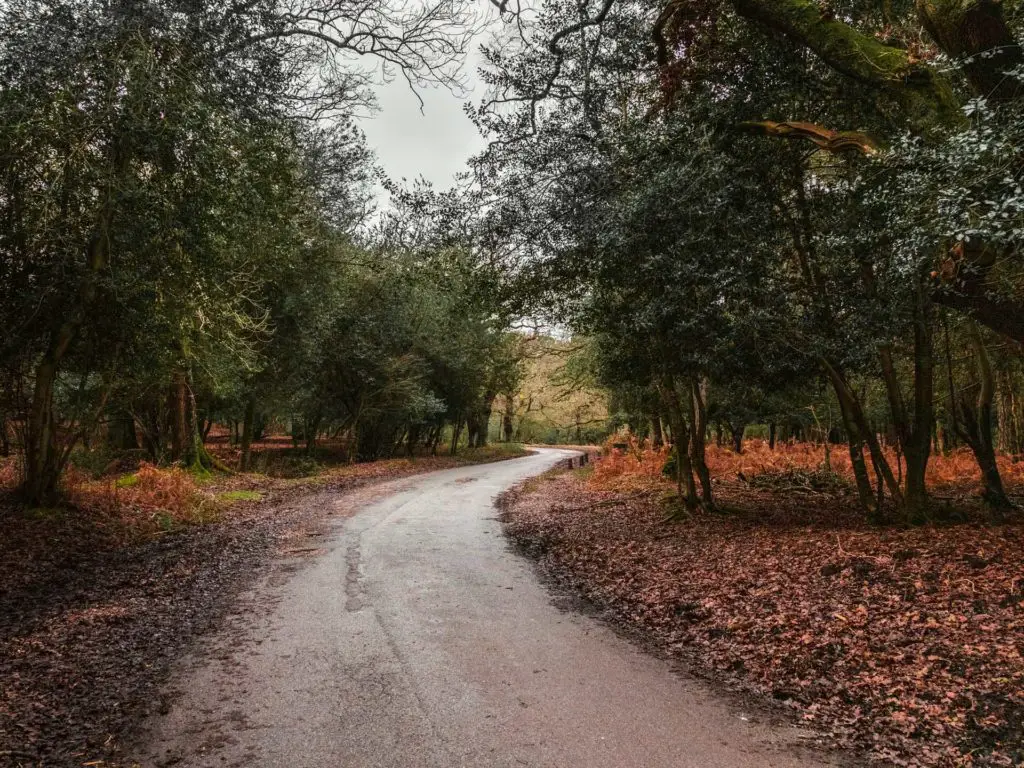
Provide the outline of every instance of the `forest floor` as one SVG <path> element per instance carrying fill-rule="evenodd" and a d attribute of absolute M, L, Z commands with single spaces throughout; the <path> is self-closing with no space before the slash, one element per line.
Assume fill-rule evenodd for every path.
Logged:
<path fill-rule="evenodd" d="M 0 494 L 0 727 L 0 766 L 105 765 L 101 758 L 115 756 L 121 735 L 147 713 L 168 706 L 156 695 L 174 663 L 193 647 L 197 638 L 218 625 L 238 595 L 257 578 L 262 566 L 279 556 L 300 557 L 318 550 L 327 509 L 345 492 L 428 471 L 509 458 L 529 452 L 519 445 L 499 446 L 448 456 L 389 460 L 351 465 L 305 467 L 311 474 L 287 477 L 247 474 L 196 479 L 188 473 L 143 466 L 131 472 L 113 466 L 96 478 L 80 470 L 72 473 L 67 493 L 75 504 L 51 509 L 26 509 L 8 492 Z M 14 476 L 9 465 L 0 467 L 0 481 Z"/>
<path fill-rule="evenodd" d="M 947 517 L 963 517 L 963 522 L 905 528 L 868 526 L 859 514 L 841 477 L 833 489 L 813 481 L 822 475 L 789 458 L 770 458 L 763 448 L 742 459 L 719 450 L 712 458 L 718 502 L 728 512 L 667 522 L 666 495 L 673 487 L 660 478 L 660 457 L 644 456 L 603 458 L 592 469 L 555 473 L 529 482 L 504 497 L 502 518 L 508 535 L 558 583 L 582 595 L 616 623 L 654 643 L 694 671 L 775 703 L 835 746 L 859 751 L 876 764 L 903 766 L 1024 766 L 1024 522 L 988 525 L 973 498 L 946 487 Z"/>

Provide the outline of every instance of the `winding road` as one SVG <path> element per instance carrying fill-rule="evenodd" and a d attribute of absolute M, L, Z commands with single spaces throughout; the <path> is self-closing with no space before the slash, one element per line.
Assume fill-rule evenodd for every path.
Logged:
<path fill-rule="evenodd" d="M 527 562 L 508 549 L 492 505 L 496 494 L 572 455 L 567 451 L 544 449 L 526 458 L 433 473 L 391 483 L 354 516 L 338 519 L 323 552 L 258 590 L 249 626 L 222 632 L 211 652 L 184 671 L 172 706 L 148 724 L 138 761 L 144 766 L 375 768 L 531 767 L 542 768 L 790 768 L 831 765 L 826 758 L 798 748 L 801 734 L 793 727 L 770 724 L 702 683 L 674 672 L 669 664 L 634 647 L 597 620 L 558 608 Z"/>

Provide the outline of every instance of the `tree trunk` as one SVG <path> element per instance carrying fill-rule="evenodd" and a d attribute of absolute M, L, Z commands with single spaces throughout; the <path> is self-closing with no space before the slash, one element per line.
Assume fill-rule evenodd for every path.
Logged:
<path fill-rule="evenodd" d="M 51 339 L 51 343 L 37 367 L 34 389 L 24 441 L 25 459 L 25 479 L 20 490 L 30 504 L 50 507 L 57 502 L 59 495 L 59 480 L 71 451 L 80 434 L 71 431 L 66 445 L 61 445 L 54 405 L 54 391 L 60 364 L 80 330 L 82 320 L 65 321 Z M 83 304 L 91 302 L 96 290 L 86 290 L 81 291 Z M 96 413 L 98 418 L 103 407 Z"/>
<path fill-rule="evenodd" d="M 934 402 L 933 308 L 926 284 L 921 280 L 917 290 L 914 325 L 914 418 L 902 443 L 907 466 L 905 482 L 906 494 L 906 513 L 913 522 L 923 520 L 927 514 L 928 498 L 925 476 L 930 455 L 932 422 L 934 418 Z"/>
<path fill-rule="evenodd" d="M 690 512 L 696 511 L 700 504 L 696 486 L 692 464 L 689 457 L 688 449 L 689 437 L 681 441 L 676 441 L 675 446 L 677 461 L 677 491 L 684 500 L 684 506 Z M 685 434 L 686 430 L 681 426 L 681 434 Z M 682 490 L 685 484 L 685 496 Z"/>
<path fill-rule="evenodd" d="M 694 378 L 691 382 L 691 425 L 690 452 L 693 468 L 701 484 L 702 502 L 706 510 L 710 512 L 716 510 L 710 472 L 705 457 L 707 423 L 706 400 L 707 383 Z"/>
<path fill-rule="evenodd" d="M 95 227 L 86 246 L 85 255 L 86 271 L 79 285 L 76 303 L 67 310 L 67 318 L 53 334 L 47 349 L 37 366 L 31 406 L 24 439 L 25 461 L 25 478 L 21 491 L 31 505 L 52 506 L 58 499 L 60 478 L 72 445 L 62 447 L 59 442 L 54 404 L 54 388 L 61 364 L 78 335 L 97 296 L 99 275 L 107 268 L 109 260 L 110 236 L 116 205 L 117 185 L 111 183 L 105 192 Z M 109 146 L 109 159 L 113 179 L 120 179 L 127 168 L 127 156 L 119 139 Z"/>
<path fill-rule="evenodd" d="M 905 513 L 911 520 L 920 521 L 926 516 L 928 502 L 925 475 L 930 453 L 932 422 L 930 385 L 918 380 L 919 376 L 931 377 L 930 327 L 926 332 L 928 336 L 927 342 L 918 328 L 919 323 L 915 321 L 915 415 L 912 422 L 906 409 L 889 346 L 885 345 L 880 349 L 879 356 L 882 363 L 883 378 L 886 384 L 895 438 L 894 442 L 906 460 L 906 476 L 904 486 Z M 922 409 L 921 397 L 928 397 L 928 406 Z M 922 358 L 928 356 L 927 362 Z"/>
<path fill-rule="evenodd" d="M 181 461 L 185 457 L 187 433 L 186 373 L 180 369 L 176 369 L 173 373 L 168 399 L 169 410 L 171 414 L 171 444 L 170 457 L 171 461 Z"/>
<path fill-rule="evenodd" d="M 256 400 L 255 395 L 251 395 L 247 398 L 242 428 L 241 443 L 240 471 L 247 472 L 251 470 L 251 448 L 253 440 Z"/>
<path fill-rule="evenodd" d="M 861 433 L 850 412 L 849 406 L 846 398 L 837 398 L 840 406 L 840 416 L 847 433 L 849 452 L 857 490 L 859 503 L 864 512 L 870 515 L 873 511 L 873 491 L 864 456 L 864 440 Z M 880 513 L 880 507 L 876 510 Z"/>
<path fill-rule="evenodd" d="M 1002 517 L 1003 512 L 1013 506 L 1006 494 L 998 468 L 993 437 L 993 406 L 995 383 L 987 351 L 978 328 L 972 324 L 971 333 L 979 379 L 977 402 L 972 406 L 965 392 L 961 399 L 960 412 L 963 425 L 959 436 L 970 446 L 978 464 L 985 487 L 984 496 L 986 502 L 996 513 L 997 517 Z"/>
<path fill-rule="evenodd" d="M 674 383 L 670 377 L 666 377 L 664 382 L 658 389 L 668 414 L 669 422 L 676 462 L 676 476 L 677 492 L 687 511 L 692 512 L 698 508 L 699 502 L 692 466 L 689 456 L 689 445 L 692 433 L 685 420 L 679 394 Z"/>
<path fill-rule="evenodd" d="M 455 456 L 457 452 L 463 421 L 459 416 L 453 426 L 453 430 L 452 439 L 450 447 L 450 455 Z"/>
<path fill-rule="evenodd" d="M 160 463 L 164 457 L 165 442 L 167 434 L 167 417 L 166 404 L 167 398 L 159 396 L 150 396 L 140 411 L 133 413 L 137 424 L 141 431 L 142 445 L 153 462 Z"/>
<path fill-rule="evenodd" d="M 482 448 L 487 446 L 489 437 L 489 429 L 493 406 L 497 393 L 492 391 L 485 391 L 482 399 L 472 411 L 472 421 L 470 425 L 470 429 L 468 446 L 474 448 Z"/>
<path fill-rule="evenodd" d="M 999 401 L 998 412 L 998 423 L 999 449 L 1004 453 L 1016 457 L 1021 454 L 1021 430 L 1018 417 L 1018 406 L 1013 378 L 1009 370 L 1002 370 L 999 375 L 998 382 Z"/>
<path fill-rule="evenodd" d="M 769 449 L 774 452 L 776 441 L 776 424 L 774 421 L 770 421 L 768 427 L 769 425 Z"/>
<path fill-rule="evenodd" d="M 898 451 L 906 457 L 907 467 L 903 501 L 905 514 L 912 520 L 922 520 L 927 512 L 927 493 L 925 474 L 930 454 L 934 419 L 934 403 L 933 309 L 926 272 L 918 275 L 914 299 L 913 335 L 914 341 L 913 413 L 908 412 L 893 358 L 892 344 L 881 344 L 878 353 L 883 380 L 885 384 Z M 876 295 L 877 289 L 873 266 L 867 258 L 861 260 L 860 269 L 862 280 L 869 294 Z"/>
<path fill-rule="evenodd" d="M 314 456 L 318 432 L 322 417 L 318 414 L 310 418 L 304 420 L 304 435 L 306 443 L 305 448 L 305 455 L 309 457 Z"/>
<path fill-rule="evenodd" d="M 410 426 L 407 432 L 406 445 L 406 450 L 407 456 L 412 457 L 415 455 L 415 450 L 416 446 L 419 442 L 422 427 L 418 425 L 410 425 Z"/>
<path fill-rule="evenodd" d="M 905 512 L 909 520 L 913 522 L 921 522 L 926 518 L 928 505 L 928 495 L 925 477 L 929 455 L 928 450 L 916 447 L 904 453 L 906 464 L 906 474 L 904 484 Z"/>
<path fill-rule="evenodd" d="M 861 507 L 870 515 L 873 505 L 871 484 L 863 454 L 865 444 L 879 477 L 879 499 L 883 490 L 882 479 L 890 489 L 894 499 L 901 499 L 901 491 L 874 433 L 867 421 L 857 395 L 847 381 L 841 367 L 823 356 L 820 361 L 836 394 L 843 422 L 847 432 L 851 462 Z M 799 220 L 790 224 L 797 264 L 805 284 L 805 290 L 812 305 L 817 320 L 826 328 L 833 323 L 833 312 L 825 285 L 813 262 L 813 230 L 804 182 L 804 169 L 801 164 L 794 184 Z M 801 439 L 802 424 L 792 424 L 794 439 Z M 810 19 L 812 28 L 822 20 Z M 862 277 L 872 279 L 873 275 L 862 272 Z M 880 503 L 876 513 L 881 514 Z M 821 33 L 818 28 L 813 34 Z M 804 5 L 805 11 L 811 11 Z"/>
<path fill-rule="evenodd" d="M 1004 4 L 996 0 L 917 0 L 918 17 L 928 33 L 950 59 L 961 63 L 968 80 L 977 93 L 992 101 L 1009 101 L 1022 96 L 1022 85 L 1019 79 L 1005 74 L 1024 62 L 1024 54 L 1009 28 L 1004 15 Z"/>
<path fill-rule="evenodd" d="M 652 441 L 652 447 L 655 449 L 661 449 L 664 444 L 664 438 L 660 415 L 656 410 L 651 417 L 652 431 L 653 436 Z"/>
<path fill-rule="evenodd" d="M 735 453 L 742 454 L 743 448 L 743 439 L 746 425 L 742 423 L 738 424 L 734 424 L 730 422 L 728 425 L 730 432 L 732 443 L 732 448 Z"/>
<path fill-rule="evenodd" d="M 483 448 L 488 445 L 489 433 L 489 428 L 493 406 L 493 395 L 490 398 L 486 399 L 479 415 L 479 420 L 477 436 L 474 446 L 478 448 Z"/>
<path fill-rule="evenodd" d="M 964 399 L 962 406 L 963 431 L 962 436 L 971 448 L 979 467 L 984 485 L 983 498 L 996 514 L 997 519 L 1001 519 L 1004 511 L 1014 507 L 1006 494 L 998 467 L 992 437 L 992 409 L 991 404 L 986 405 L 982 402 L 984 395 L 980 395 L 977 409 Z"/>
<path fill-rule="evenodd" d="M 139 441 L 133 416 L 128 411 L 117 411 L 107 425 L 106 443 L 113 451 L 122 451 L 135 450 L 139 448 Z"/>
<path fill-rule="evenodd" d="M 514 426 L 513 422 L 514 412 L 514 395 L 508 393 L 505 397 L 505 409 L 502 416 L 502 426 L 503 440 L 507 443 L 511 442 L 514 434 Z"/>
<path fill-rule="evenodd" d="M 35 384 L 25 439 L 25 478 L 22 491 L 29 504 L 37 506 L 53 506 L 59 498 L 59 480 L 62 470 L 61 455 L 53 406 L 53 390 L 57 373 L 57 361 L 62 355 L 56 355 L 52 344 L 51 349 L 37 367 Z"/>
<path fill-rule="evenodd" d="M 959 282 L 953 288 L 936 290 L 933 296 L 935 303 L 955 310 L 1001 334 L 1019 343 L 1024 345 L 1024 302 L 1014 299 L 1004 298 L 993 292 L 985 281 L 972 274 L 970 278 Z"/>
<path fill-rule="evenodd" d="M 813 0 L 732 0 L 732 4 L 738 13 L 810 49 L 835 70 L 858 81 L 878 87 L 901 106 L 908 123 L 917 132 L 927 133 L 934 130 L 937 124 L 954 124 L 962 118 L 951 87 L 942 74 L 913 58 L 905 48 L 885 45 L 872 35 L 863 32 L 827 13 Z"/>
<path fill-rule="evenodd" d="M 184 463 L 194 472 L 208 472 L 216 469 L 224 472 L 234 474 L 233 470 L 207 451 L 201 435 L 198 411 L 193 389 L 186 384 L 189 417 L 188 422 L 188 444 Z"/>
<path fill-rule="evenodd" d="M 903 495 L 901 487 L 895 477 L 878 441 L 877 435 L 869 424 L 855 393 L 846 381 L 840 369 L 823 357 L 819 359 L 834 389 L 841 408 L 845 408 L 849 418 L 867 447 L 873 463 L 898 507 L 903 505 Z"/>

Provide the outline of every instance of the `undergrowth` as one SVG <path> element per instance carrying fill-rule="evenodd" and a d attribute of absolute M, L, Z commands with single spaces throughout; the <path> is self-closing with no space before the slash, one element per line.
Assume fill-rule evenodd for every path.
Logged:
<path fill-rule="evenodd" d="M 218 499 L 200 489 L 195 477 L 188 470 L 178 467 L 162 468 L 143 461 L 137 472 L 114 479 L 93 479 L 72 465 L 64 480 L 65 496 L 69 505 L 137 532 L 152 532 L 173 530 L 181 526 L 209 522 L 218 518 L 220 510 Z"/>
<path fill-rule="evenodd" d="M 853 478 L 850 456 L 845 446 L 808 443 L 778 443 L 771 449 L 766 440 L 747 440 L 740 455 L 727 447 L 709 444 L 706 449 L 706 461 L 715 480 L 740 480 L 756 487 L 781 491 L 847 493 Z M 655 448 L 633 436 L 617 436 L 604 445 L 601 459 L 595 466 L 590 484 L 597 488 L 627 490 L 634 487 L 672 482 L 661 471 L 670 458 L 669 448 Z M 926 478 L 929 488 L 940 493 L 961 494 L 980 492 L 982 488 L 978 466 L 970 449 L 962 448 L 946 454 L 935 455 L 930 459 Z M 1016 461 L 1010 456 L 1000 455 L 998 464 L 1005 485 L 1010 488 L 1024 486 L 1024 461 Z M 886 447 L 886 453 L 893 467 L 898 468 L 897 454 L 892 447 Z"/>
<path fill-rule="evenodd" d="M 257 503 L 267 498 L 268 494 L 343 485 L 449 467 L 511 458 L 528 453 L 521 444 L 499 444 L 460 451 L 454 458 L 449 455 L 405 457 L 350 464 L 339 454 L 320 453 L 315 457 L 287 454 L 262 463 L 263 468 L 273 467 L 273 475 L 256 472 L 231 475 L 178 466 L 162 467 L 136 458 L 111 461 L 109 452 L 101 451 L 84 461 L 76 451 L 62 480 L 62 505 L 50 511 L 28 511 L 33 519 L 57 519 L 70 515 L 122 540 L 175 530 L 185 526 L 217 521 L 228 508 L 243 503 Z M 0 458 L 0 491 L 14 492 L 22 478 L 21 468 L 15 457 Z M 322 463 L 332 457 L 336 460 L 332 463 Z"/>

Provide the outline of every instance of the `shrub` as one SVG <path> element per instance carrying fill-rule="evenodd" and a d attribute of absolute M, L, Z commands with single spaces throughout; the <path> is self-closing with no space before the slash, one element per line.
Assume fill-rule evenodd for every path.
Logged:
<path fill-rule="evenodd" d="M 106 472 L 107 468 L 119 458 L 118 454 L 104 447 L 100 447 L 88 449 L 83 447 L 79 447 L 72 451 L 68 462 L 76 468 L 94 478 L 98 478 Z"/>
<path fill-rule="evenodd" d="M 105 517 L 125 528 L 144 531 L 169 530 L 183 525 L 205 522 L 217 516 L 217 501 L 197 486 L 195 478 L 186 470 L 179 467 L 162 468 L 143 462 L 137 472 L 112 481 L 94 480 L 76 467 L 70 467 L 65 478 L 65 493 L 69 502 L 74 506 L 98 516 Z"/>

